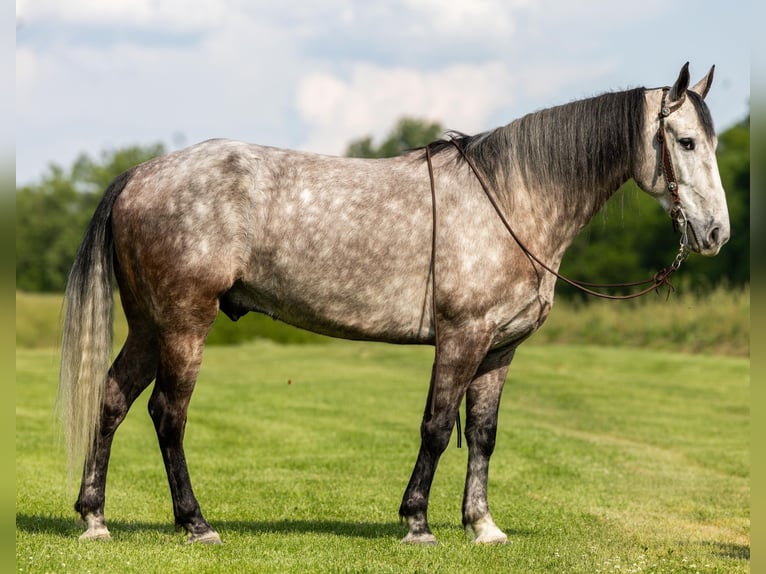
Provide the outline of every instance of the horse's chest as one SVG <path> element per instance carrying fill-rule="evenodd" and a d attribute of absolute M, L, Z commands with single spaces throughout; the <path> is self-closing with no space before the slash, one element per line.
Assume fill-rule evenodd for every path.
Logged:
<path fill-rule="evenodd" d="M 553 299 L 553 289 L 540 289 L 524 297 L 520 297 L 497 310 L 497 316 L 495 320 L 496 327 L 493 339 L 493 347 L 503 347 L 511 344 L 516 345 L 522 342 L 536 331 L 544 322 L 551 310 Z"/>

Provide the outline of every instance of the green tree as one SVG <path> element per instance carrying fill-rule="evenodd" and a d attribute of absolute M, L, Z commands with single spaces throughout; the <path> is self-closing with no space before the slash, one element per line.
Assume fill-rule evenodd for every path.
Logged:
<path fill-rule="evenodd" d="M 405 117 L 400 119 L 379 147 L 375 147 L 371 135 L 354 140 L 347 146 L 346 156 L 364 158 L 377 158 L 397 156 L 408 150 L 423 146 L 439 138 L 443 134 L 444 130 L 440 123 Z"/>
<path fill-rule="evenodd" d="M 64 290 L 69 270 L 84 232 L 104 190 L 116 176 L 133 166 L 163 153 L 166 149 L 160 144 L 150 146 L 134 146 L 116 150 L 103 152 L 97 161 L 84 153 L 77 159 L 70 170 L 66 171 L 58 165 L 52 164 L 39 183 L 22 187 L 16 192 L 16 282 L 17 290 L 55 292 Z"/>

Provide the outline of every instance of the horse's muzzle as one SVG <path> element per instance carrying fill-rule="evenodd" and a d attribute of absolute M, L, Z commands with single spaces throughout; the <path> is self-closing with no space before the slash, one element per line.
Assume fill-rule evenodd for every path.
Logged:
<path fill-rule="evenodd" d="M 687 224 L 687 238 L 688 246 L 691 250 L 704 256 L 713 256 L 717 255 L 721 248 L 730 239 L 730 230 L 728 222 L 723 223 L 712 221 L 706 225 L 698 225 L 690 221 Z"/>

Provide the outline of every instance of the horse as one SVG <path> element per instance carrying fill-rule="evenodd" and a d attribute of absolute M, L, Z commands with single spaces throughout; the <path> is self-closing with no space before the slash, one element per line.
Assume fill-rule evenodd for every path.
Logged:
<path fill-rule="evenodd" d="M 714 256 L 730 236 L 726 199 L 715 157 L 717 140 L 705 98 L 712 83 L 714 67 L 692 88 L 687 62 L 671 87 L 618 90 L 538 111 L 479 135 L 455 134 L 392 158 L 368 159 L 334 157 L 221 139 L 209 140 L 137 165 L 116 178 L 105 191 L 77 253 L 67 282 L 57 403 L 65 433 L 70 472 L 83 472 L 75 509 L 87 526 L 81 540 L 110 539 L 104 515 L 107 468 L 114 434 L 136 398 L 154 381 L 148 405 L 167 474 L 176 526 L 187 532 L 186 543 L 221 543 L 221 538 L 202 513 L 191 484 L 183 444 L 188 405 L 196 383 L 208 331 L 220 310 L 234 321 L 249 312 L 259 312 L 301 328 L 338 338 L 435 346 L 436 351 L 422 424 L 419 452 L 398 512 L 408 531 L 402 543 L 436 544 L 427 516 L 429 493 L 440 457 L 447 446 L 464 397 L 468 462 L 462 506 L 462 525 L 477 544 L 506 543 L 509 537 L 494 523 L 487 500 L 488 467 L 495 447 L 499 403 L 506 376 L 517 347 L 543 324 L 553 305 L 555 272 L 574 237 L 622 184 L 631 178 L 659 203 L 681 229 L 683 250 Z M 113 284 L 115 280 L 129 328 L 124 344 L 112 363 Z"/>

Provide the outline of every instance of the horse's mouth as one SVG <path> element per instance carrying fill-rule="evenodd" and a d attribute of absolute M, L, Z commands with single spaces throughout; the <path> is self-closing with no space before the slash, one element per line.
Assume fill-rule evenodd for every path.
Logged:
<path fill-rule="evenodd" d="M 715 256 L 728 239 L 728 235 L 724 238 L 719 238 L 718 228 L 714 228 L 705 234 L 706 240 L 700 240 L 698 231 L 690 221 L 687 221 L 686 228 L 686 246 L 693 252 L 706 256 Z"/>
<path fill-rule="evenodd" d="M 686 237 L 686 244 L 688 248 L 692 251 L 696 253 L 700 253 L 701 249 L 700 244 L 695 231 L 694 227 L 691 222 L 687 221 L 685 233 Z"/>

